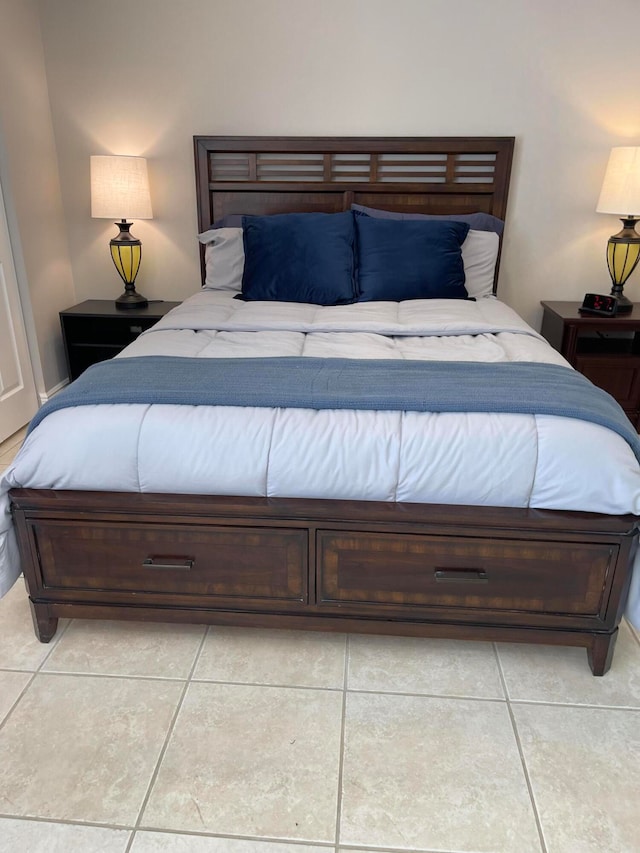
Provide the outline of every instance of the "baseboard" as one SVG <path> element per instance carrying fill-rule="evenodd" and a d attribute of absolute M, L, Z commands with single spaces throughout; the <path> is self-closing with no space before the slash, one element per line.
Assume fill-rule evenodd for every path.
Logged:
<path fill-rule="evenodd" d="M 68 384 L 70 379 L 66 378 L 60 382 L 52 388 L 48 389 L 44 392 L 38 392 L 39 401 L 41 406 L 47 402 L 57 393 Z"/>

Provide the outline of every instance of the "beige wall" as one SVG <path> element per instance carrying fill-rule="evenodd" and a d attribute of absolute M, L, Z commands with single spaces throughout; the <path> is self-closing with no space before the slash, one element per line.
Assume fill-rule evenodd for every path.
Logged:
<path fill-rule="evenodd" d="M 637 60 L 640 5 L 636 0 L 485 0 L 154 0 L 39 0 L 47 73 L 77 297 L 113 297 L 120 291 L 106 251 L 113 224 L 89 217 L 89 154 L 124 153 L 149 157 L 156 219 L 137 223 L 133 230 L 144 242 L 144 258 L 138 286 L 149 297 L 179 299 L 196 290 L 199 282 L 192 147 L 192 134 L 516 135 L 517 141 L 500 287 L 501 296 L 532 322 L 538 323 L 540 298 L 579 298 L 586 290 L 609 291 L 604 254 L 606 238 L 619 228 L 616 218 L 594 213 L 610 146 L 640 142 L 640 65 Z M 630 296 L 640 300 L 640 276 L 637 271 L 627 288 Z"/>
<path fill-rule="evenodd" d="M 66 376 L 58 312 L 76 301 L 67 246 L 67 234 L 64 221 L 37 6 L 35 0 L 0 0 L 0 165 L 3 190 L 7 204 L 17 270 L 20 280 L 37 390 L 42 395 L 55 388 Z"/>

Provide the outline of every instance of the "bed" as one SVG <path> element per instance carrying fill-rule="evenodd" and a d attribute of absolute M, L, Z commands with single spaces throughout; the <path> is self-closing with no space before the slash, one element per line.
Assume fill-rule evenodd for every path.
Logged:
<path fill-rule="evenodd" d="M 37 637 L 50 642 L 60 618 L 135 619 L 584 646 L 594 676 L 608 671 L 633 574 L 640 507 L 640 468 L 628 442 L 606 426 L 547 414 L 426 413 L 392 409 L 362 411 L 352 402 L 342 412 L 307 410 L 304 397 L 286 405 L 226 402 L 177 405 L 172 395 L 147 405 L 132 399 L 100 410 L 99 428 L 90 405 L 51 413 L 38 424 L 3 479 L 5 521 L 0 548 L 7 586 L 23 568 Z M 375 221 L 377 212 L 505 218 L 514 140 L 510 138 L 348 138 L 196 137 L 194 141 L 199 230 L 206 234 L 237 216 L 348 212 L 356 204 L 362 216 Z M 144 358 L 160 364 L 223 358 L 230 372 L 239 362 L 312 361 L 330 366 L 397 361 L 400 369 L 441 360 L 459 362 L 543 362 L 548 369 L 567 372 L 566 362 L 513 312 L 489 294 L 475 301 L 434 299 L 322 306 L 235 300 L 235 293 L 205 287 L 123 352 L 119 368 L 134 371 Z M 421 469 L 426 447 L 438 447 L 445 467 Z M 496 293 L 501 237 L 489 284 Z M 202 245 L 203 282 L 212 273 Z"/>

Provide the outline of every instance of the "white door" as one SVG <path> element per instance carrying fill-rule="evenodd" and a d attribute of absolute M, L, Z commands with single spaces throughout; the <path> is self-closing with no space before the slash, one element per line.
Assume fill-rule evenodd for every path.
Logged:
<path fill-rule="evenodd" d="M 1 186 L 0 187 L 0 443 L 25 425 L 35 413 L 38 407 L 35 387 L 29 354 L 14 265 Z"/>

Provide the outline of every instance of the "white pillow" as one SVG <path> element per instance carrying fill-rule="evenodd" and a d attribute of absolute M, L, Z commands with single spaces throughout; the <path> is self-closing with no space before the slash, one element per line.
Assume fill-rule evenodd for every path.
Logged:
<path fill-rule="evenodd" d="M 466 279 L 465 286 L 470 297 L 479 298 L 493 294 L 494 277 L 499 248 L 499 237 L 497 233 L 485 231 L 469 230 L 468 234 L 463 243 L 461 250 Z"/>
<path fill-rule="evenodd" d="M 205 289 L 241 291 L 244 266 L 243 228 L 222 228 L 209 230 L 198 235 L 198 239 L 205 245 Z M 493 232 L 469 230 L 461 250 L 466 279 L 465 284 L 469 296 L 477 298 L 493 294 L 494 273 L 499 249 L 499 235 Z"/>
<path fill-rule="evenodd" d="M 244 262 L 243 228 L 221 228 L 209 230 L 198 235 L 198 239 L 205 245 L 205 281 L 203 285 L 204 289 L 241 291 Z"/>

